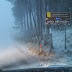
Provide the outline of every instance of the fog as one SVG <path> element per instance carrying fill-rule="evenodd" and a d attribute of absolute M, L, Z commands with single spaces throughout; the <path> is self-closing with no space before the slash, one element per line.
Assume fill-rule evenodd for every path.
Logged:
<path fill-rule="evenodd" d="M 44 9 L 45 11 L 45 7 L 43 6 L 51 7 L 50 4 L 47 4 L 47 0 L 45 2 L 46 4 L 43 4 L 44 0 L 42 2 L 35 0 L 34 1 L 34 2 L 33 1 L 33 0 L 30 0 L 32 2 L 29 2 L 27 4 L 26 0 L 23 0 L 23 2 L 19 0 L 16 0 L 16 4 L 12 6 L 11 2 L 9 2 L 5 0 L 0 0 L 0 68 L 3 69 L 7 68 L 8 69 L 12 68 L 14 69 L 18 68 L 16 69 L 23 68 L 28 68 L 43 67 L 47 67 L 51 65 L 66 65 L 68 64 L 72 65 L 72 56 L 70 53 L 71 50 L 71 53 L 72 53 L 71 49 L 72 47 L 72 27 L 67 29 L 66 33 L 67 32 L 68 33 L 67 38 L 68 42 L 67 43 L 68 49 L 70 49 L 70 51 L 69 50 L 65 51 L 64 46 L 65 41 L 64 38 L 65 40 L 64 33 L 65 35 L 64 29 L 64 25 L 63 28 L 58 26 L 54 27 L 53 27 L 52 31 L 53 32 L 48 34 L 49 30 L 48 26 L 47 29 L 48 32 L 45 31 L 45 29 L 43 32 L 43 28 L 44 29 L 46 28 L 44 24 L 45 19 L 41 17 L 45 17 L 43 11 Z M 57 5 L 57 2 L 54 3 L 52 2 L 54 6 L 55 12 L 57 11 L 56 6 L 57 6 L 61 8 L 60 11 L 62 10 L 64 6 L 59 6 L 59 1 Z M 39 44 L 40 42 L 43 48 L 42 49 L 43 54 L 40 55 L 39 52 L 40 51 L 39 48 Z M 22 44 L 20 44 L 16 42 L 15 41 L 13 37 L 15 36 L 16 34 L 15 40 L 16 38 L 19 39 L 20 40 Z M 16 26 L 17 30 L 13 29 L 13 26 Z M 62 5 L 62 3 L 60 0 L 60 5 Z M 16 23 L 14 25 L 14 21 L 15 19 Z M 19 31 L 19 33 L 17 34 L 14 33 L 17 32 Z M 51 46 L 52 42 L 53 42 L 53 46 Z M 68 51 L 70 55 L 65 54 L 68 53 Z M 35 5 L 31 3 L 36 3 Z M 43 35 L 43 33 L 44 31 L 45 35 Z M 13 13 L 15 13 L 14 17 L 13 14 Z M 40 7 L 42 9 L 39 9 Z M 33 16 L 34 14 L 35 16 L 35 17 Z M 65 4 L 68 2 L 64 3 Z M 11 9 L 14 8 L 13 10 Z M 52 47 L 53 49 L 50 48 Z M 37 7 L 38 9 L 36 9 Z M 35 11 L 37 10 L 37 12 Z M 47 11 L 49 11 L 48 9 Z M 17 17 L 16 15 L 17 13 Z M 38 35 L 38 39 L 37 37 Z M 43 37 L 43 41 L 42 39 Z M 28 6 L 29 5 L 31 6 Z M 26 7 L 28 8 L 25 8 Z M 33 8 L 30 8 L 31 7 Z M 18 38 L 17 37 L 18 35 Z M 52 39 L 53 37 L 53 40 Z"/>
<path fill-rule="evenodd" d="M 12 9 L 12 5 L 8 2 L 5 0 L 0 0 L 0 69 L 1 67 L 2 66 L 6 65 L 11 62 L 13 61 L 11 61 L 12 59 L 10 58 L 14 56 L 14 50 L 16 49 L 13 48 L 14 42 L 12 37 L 13 31 L 12 27 L 14 24 L 14 18 L 12 14 L 11 7 Z M 16 51 L 15 52 L 16 54 Z M 14 59 L 14 58 L 13 57 L 13 59 Z"/>
<path fill-rule="evenodd" d="M 12 14 L 12 9 L 11 11 L 12 5 L 10 3 L 5 0 L 0 0 L 0 69 L 8 68 L 12 67 L 15 68 L 13 67 L 17 68 L 14 66 L 18 65 L 18 66 L 23 64 L 26 65 L 33 63 L 33 59 L 34 60 L 36 61 L 36 57 L 30 53 L 25 49 L 26 50 L 22 50 L 24 51 L 23 53 L 20 49 L 20 46 L 18 49 L 17 45 L 13 44 L 15 43 L 12 36 L 13 36 L 14 31 L 12 27 L 14 26 L 14 18 Z M 22 45 L 21 49 L 23 47 L 23 49 L 27 47 L 24 47 Z"/>
<path fill-rule="evenodd" d="M 0 49 L 2 49 L 4 47 L 8 46 L 12 44 L 12 36 L 11 38 L 12 31 L 12 27 L 14 23 L 14 18 L 12 14 L 12 10 L 11 12 L 12 5 L 8 2 L 5 0 L 0 0 Z"/>

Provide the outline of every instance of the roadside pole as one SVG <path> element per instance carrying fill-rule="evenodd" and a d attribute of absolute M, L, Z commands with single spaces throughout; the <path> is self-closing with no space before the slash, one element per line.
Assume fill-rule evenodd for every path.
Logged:
<path fill-rule="evenodd" d="M 50 38 L 49 36 L 50 40 L 49 38 L 50 44 L 50 52 L 52 52 L 53 46 L 52 34 L 52 31 L 50 26 L 50 36 L 49 34 Z"/>
<path fill-rule="evenodd" d="M 65 27 L 65 51 L 67 49 L 66 44 L 66 24 Z"/>
<path fill-rule="evenodd" d="M 42 52 L 42 45 L 39 45 L 39 54 L 43 53 Z"/>

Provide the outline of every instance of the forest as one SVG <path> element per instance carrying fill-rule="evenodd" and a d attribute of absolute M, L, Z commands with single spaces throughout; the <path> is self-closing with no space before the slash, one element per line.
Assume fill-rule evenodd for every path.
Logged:
<path fill-rule="evenodd" d="M 56 70 L 56 67 L 68 67 L 72 67 L 72 0 L 0 0 L 1 10 L 1 29 L 0 43 L 1 47 L 0 45 L 0 69 L 9 70 L 29 69 L 36 68 L 43 68 L 46 69 L 46 67 L 55 67 Z M 52 18 L 51 14 L 52 14 L 55 13 L 54 15 L 62 15 L 62 16 L 67 15 L 64 17 L 65 21 L 64 19 L 65 25 L 64 23 L 60 24 L 59 25 L 59 20 L 62 21 L 61 17 L 55 17 L 54 20 L 55 20 L 57 24 L 46 24 L 48 19 L 48 22 L 50 21 L 49 19 Z M 70 20 L 70 24 L 66 23 L 66 19 L 67 20 Z M 2 46 L 1 44 L 3 44 L 3 48 Z M 40 71 L 38 69 L 36 70 Z M 57 22 L 56 20 L 57 18 Z M 52 19 L 51 21 L 53 21 Z M 68 68 L 64 68 L 66 69 Z M 40 69 L 42 70 L 44 69 Z M 57 70 L 59 70 L 58 68 Z M 72 70 L 71 68 L 70 70 Z"/>
<path fill-rule="evenodd" d="M 6 0 L 12 3 L 10 4 L 14 5 L 13 6 L 12 10 L 14 18 L 15 18 L 15 25 L 13 27 L 17 32 L 15 38 L 17 41 L 28 43 L 28 42 L 32 42 L 37 43 L 35 42 L 41 43 L 42 40 L 44 40 L 44 44 L 48 43 L 49 35 L 49 26 L 46 26 L 45 24 L 46 16 L 46 12 L 68 12 L 72 13 L 72 0 Z M 65 27 L 62 25 L 63 26 L 59 25 L 55 25 L 57 26 L 54 26 L 51 28 L 58 29 L 61 27 Z M 71 16 L 72 18 L 72 15 Z M 72 23 L 72 20 L 71 21 Z"/>

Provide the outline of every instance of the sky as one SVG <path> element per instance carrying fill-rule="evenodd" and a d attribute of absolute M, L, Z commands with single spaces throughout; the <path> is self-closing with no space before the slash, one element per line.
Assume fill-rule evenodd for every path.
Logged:
<path fill-rule="evenodd" d="M 12 9 L 11 11 L 12 6 L 10 2 L 8 2 L 5 0 L 0 0 L 0 49 L 3 47 L 11 45 L 13 43 L 11 33 L 12 35 L 12 27 L 14 24 L 14 18 L 12 14 Z"/>

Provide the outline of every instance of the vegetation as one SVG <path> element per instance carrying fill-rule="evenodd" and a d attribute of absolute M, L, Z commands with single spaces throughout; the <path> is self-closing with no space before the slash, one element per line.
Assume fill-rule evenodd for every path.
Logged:
<path fill-rule="evenodd" d="M 48 12 L 72 12 L 72 0 L 6 0 L 12 3 L 13 7 L 12 9 L 14 17 L 15 17 L 15 24 L 14 28 L 19 31 L 19 37 L 17 38 L 16 36 L 17 39 L 25 42 L 31 42 L 33 39 L 34 37 L 36 42 L 37 38 L 39 41 L 39 38 L 43 39 L 44 37 L 44 41 L 45 39 L 46 41 L 49 34 L 49 27 L 47 27 L 47 33 L 46 34 L 48 35 L 44 35 L 46 27 L 45 24 L 45 13 Z"/>

